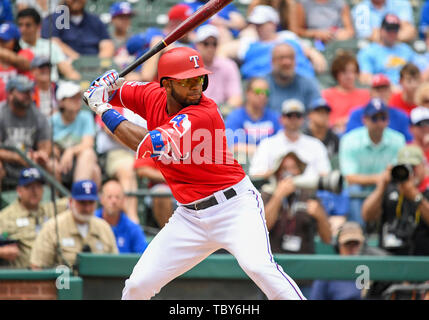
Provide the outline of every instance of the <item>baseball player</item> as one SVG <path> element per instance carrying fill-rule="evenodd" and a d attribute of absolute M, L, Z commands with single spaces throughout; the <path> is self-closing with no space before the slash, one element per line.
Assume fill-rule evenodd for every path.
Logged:
<path fill-rule="evenodd" d="M 136 151 L 136 158 L 152 157 L 168 183 L 179 206 L 167 223 L 150 243 L 126 281 L 122 294 L 122 299 L 149 299 L 160 291 L 164 285 L 190 269 L 220 248 L 228 250 L 238 261 L 242 268 L 270 299 L 306 299 L 296 284 L 274 260 L 271 252 L 265 220 L 264 208 L 260 194 L 227 148 L 224 122 L 216 104 L 202 93 L 207 88 L 209 71 L 205 69 L 202 58 L 196 50 L 185 47 L 178 47 L 165 52 L 158 61 L 158 82 L 127 82 L 114 71 L 108 72 L 93 82 L 91 86 L 84 94 L 90 108 L 100 116 L 111 132 L 125 144 Z M 147 130 L 134 124 L 115 111 L 112 106 L 128 108 L 147 120 Z"/>

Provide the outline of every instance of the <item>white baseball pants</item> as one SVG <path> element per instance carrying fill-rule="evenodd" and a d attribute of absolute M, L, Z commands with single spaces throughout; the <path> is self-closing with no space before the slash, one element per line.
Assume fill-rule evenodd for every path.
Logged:
<path fill-rule="evenodd" d="M 196 211 L 179 206 L 163 229 L 154 237 L 134 268 L 132 274 L 125 282 L 125 286 L 122 293 L 122 299 L 149 299 L 159 292 L 161 288 L 174 279 L 189 270 L 218 249 L 223 248 L 230 252 L 237 260 L 240 266 L 264 293 L 270 299 L 283 299 L 306 300 L 296 284 L 274 260 L 271 251 L 265 220 L 265 216 L 263 204 L 260 194 L 247 176 L 242 181 L 232 186 L 238 194 L 227 201 L 222 190 L 214 194 L 219 204 L 203 210 Z"/>

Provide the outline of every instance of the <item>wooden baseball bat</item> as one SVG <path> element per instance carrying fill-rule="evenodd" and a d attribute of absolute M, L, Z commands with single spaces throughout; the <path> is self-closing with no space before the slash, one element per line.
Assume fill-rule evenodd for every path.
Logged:
<path fill-rule="evenodd" d="M 170 44 L 181 38 L 183 35 L 192 30 L 201 24 L 209 18 L 218 12 L 228 4 L 232 2 L 232 0 L 211 0 L 202 6 L 195 12 L 172 31 L 163 39 L 119 73 L 119 77 L 123 77 L 132 71 L 138 66 L 143 63 L 166 47 Z"/>

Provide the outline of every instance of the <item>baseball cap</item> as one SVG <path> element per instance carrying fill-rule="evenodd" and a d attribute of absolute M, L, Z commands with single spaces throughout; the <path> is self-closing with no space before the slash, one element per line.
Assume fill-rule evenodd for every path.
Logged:
<path fill-rule="evenodd" d="M 21 92 L 29 91 L 33 89 L 34 85 L 34 84 L 28 77 L 21 75 L 17 75 L 14 77 L 9 79 L 6 86 L 6 90 L 9 91 L 16 89 Z"/>
<path fill-rule="evenodd" d="M 211 37 L 213 37 L 217 39 L 219 36 L 219 32 L 217 28 L 213 25 L 207 24 L 208 25 L 204 25 L 197 29 L 196 36 L 196 42 L 202 42 L 208 38 Z"/>
<path fill-rule="evenodd" d="M 38 181 L 36 182 L 44 183 L 44 179 L 43 178 L 40 171 L 36 168 L 24 168 L 20 173 L 20 175 L 18 181 L 18 186 L 25 186 L 29 184 Z"/>
<path fill-rule="evenodd" d="M 422 121 L 429 120 L 429 108 L 423 107 L 424 106 L 419 106 L 411 110 L 410 116 L 410 120 L 413 125 L 415 125 Z"/>
<path fill-rule="evenodd" d="M 90 180 L 81 180 L 73 183 L 71 193 L 71 197 L 76 200 L 81 201 L 89 200 L 90 201 L 96 201 L 98 200 L 97 191 L 97 187 L 94 181 Z"/>
<path fill-rule="evenodd" d="M 58 88 L 56 92 L 56 97 L 58 101 L 75 96 L 76 94 L 81 93 L 81 87 L 77 84 L 73 82 L 69 81 L 65 81 L 60 83 Z"/>
<path fill-rule="evenodd" d="M 168 15 L 169 21 L 176 20 L 183 21 L 185 20 L 192 15 L 193 11 L 191 7 L 189 5 L 185 4 L 180 4 L 175 5 L 169 10 Z"/>
<path fill-rule="evenodd" d="M 420 147 L 419 147 L 415 145 L 406 145 L 398 151 L 397 160 L 398 164 L 403 164 L 416 165 L 421 164 L 424 160 L 424 156 L 423 152 Z"/>
<path fill-rule="evenodd" d="M 31 64 L 31 69 L 38 68 L 45 66 L 51 66 L 50 59 L 44 56 L 35 56 L 32 61 Z"/>
<path fill-rule="evenodd" d="M 4 41 L 9 41 L 13 39 L 19 39 L 21 35 L 19 30 L 17 26 L 13 23 L 7 22 L 0 25 L 0 39 Z"/>
<path fill-rule="evenodd" d="M 338 238 L 338 243 L 340 244 L 344 244 L 350 241 L 356 241 L 363 242 L 365 238 L 364 237 L 363 232 L 361 227 L 357 222 L 353 222 L 349 221 L 350 222 L 345 222 L 341 227 Z"/>
<path fill-rule="evenodd" d="M 395 15 L 390 13 L 385 15 L 382 21 L 381 28 L 382 28 L 389 31 L 398 31 L 400 27 L 400 19 Z"/>
<path fill-rule="evenodd" d="M 330 111 L 331 111 L 331 107 L 329 105 L 326 100 L 320 97 L 320 98 L 313 100 L 311 104 L 310 105 L 310 110 L 314 110 L 320 108 L 324 108 L 329 110 Z"/>
<path fill-rule="evenodd" d="M 130 3 L 128 2 L 116 2 L 118 3 L 113 3 L 110 8 L 110 13 L 112 18 L 113 18 L 119 15 L 133 15 L 135 14 Z"/>
<path fill-rule="evenodd" d="M 386 86 L 390 86 L 390 81 L 385 75 L 381 74 L 377 74 L 373 76 L 372 80 L 371 87 L 374 88 Z"/>
<path fill-rule="evenodd" d="M 376 98 L 375 98 L 371 100 L 370 101 L 365 107 L 364 110 L 364 116 L 368 116 L 370 117 L 378 113 L 388 113 L 389 110 L 385 103 L 380 99 Z"/>
<path fill-rule="evenodd" d="M 303 104 L 300 100 L 294 99 L 289 99 L 282 102 L 282 114 L 287 114 L 295 112 L 300 113 L 305 113 L 305 108 Z"/>
<path fill-rule="evenodd" d="M 277 25 L 280 21 L 278 12 L 272 7 L 267 5 L 259 5 L 254 7 L 254 8 L 251 12 L 248 17 L 248 22 L 254 24 L 263 24 L 268 22 L 272 22 L 276 24 Z"/>

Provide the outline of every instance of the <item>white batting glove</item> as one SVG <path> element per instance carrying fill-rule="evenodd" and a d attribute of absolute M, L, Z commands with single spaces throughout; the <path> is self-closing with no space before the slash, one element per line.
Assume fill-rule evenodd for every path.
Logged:
<path fill-rule="evenodd" d="M 94 80 L 91 84 L 91 86 L 97 85 L 102 85 L 106 87 L 109 93 L 116 90 L 120 88 L 125 81 L 125 79 L 121 77 L 119 77 L 119 75 L 117 71 L 112 69 L 112 70 L 107 71 L 101 76 Z"/>

